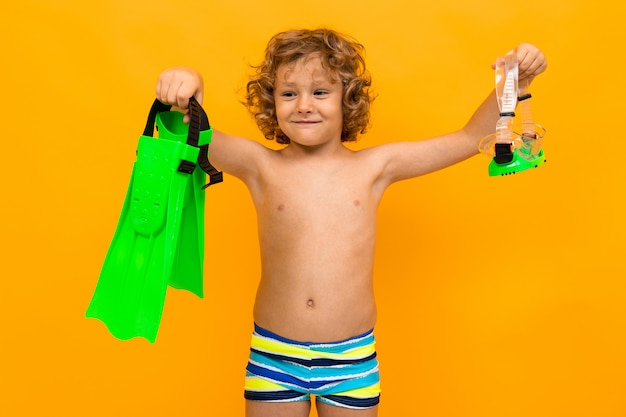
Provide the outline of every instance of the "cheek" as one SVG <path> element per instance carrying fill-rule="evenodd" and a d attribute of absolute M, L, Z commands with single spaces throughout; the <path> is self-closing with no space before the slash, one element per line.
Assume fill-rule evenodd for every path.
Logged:
<path fill-rule="evenodd" d="M 283 104 L 279 102 L 275 102 L 275 113 L 276 117 L 278 120 L 283 119 L 287 116 L 289 112 L 287 108 L 288 107 Z"/>
<path fill-rule="evenodd" d="M 285 111 L 284 107 L 277 106 L 275 110 L 275 116 L 280 127 L 282 128 L 283 124 L 286 119 L 288 113 Z"/>
<path fill-rule="evenodd" d="M 342 117 L 343 119 L 343 110 L 344 110 L 343 106 L 343 102 L 341 98 L 339 98 L 334 102 L 336 114 L 337 113 L 341 119 Z"/>

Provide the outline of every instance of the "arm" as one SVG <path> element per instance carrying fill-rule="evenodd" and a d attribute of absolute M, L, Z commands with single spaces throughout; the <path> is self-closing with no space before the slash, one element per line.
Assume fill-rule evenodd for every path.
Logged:
<path fill-rule="evenodd" d="M 211 162 L 216 168 L 239 178 L 248 184 L 257 176 L 259 164 L 268 155 L 269 150 L 260 144 L 251 140 L 227 134 L 214 129 L 209 153 Z M 163 103 L 175 106 L 184 111 L 188 108 L 189 98 L 193 96 L 201 105 L 204 93 L 203 84 L 203 79 L 200 73 L 192 68 L 184 67 L 173 67 L 162 72 L 159 77 L 156 88 L 156 98 Z M 189 116 L 185 115 L 185 122 L 189 122 Z"/>
<path fill-rule="evenodd" d="M 427 140 L 411 142 L 401 142 L 379 146 L 377 150 L 385 163 L 380 179 L 387 184 L 397 181 L 423 175 L 449 166 L 464 160 L 478 153 L 478 146 L 481 139 L 495 130 L 495 126 L 499 116 L 499 110 L 494 90 L 478 107 L 466 125 L 457 131 Z M 528 44 L 521 44 L 516 49 L 519 65 L 519 80 L 530 83 L 538 75 L 546 69 L 547 64 L 543 53 L 535 46 Z"/>

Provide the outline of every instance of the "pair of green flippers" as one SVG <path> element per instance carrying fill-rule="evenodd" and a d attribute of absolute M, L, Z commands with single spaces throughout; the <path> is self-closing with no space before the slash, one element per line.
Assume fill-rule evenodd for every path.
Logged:
<path fill-rule="evenodd" d="M 106 256 L 95 291 L 86 313 L 87 317 L 96 318 L 105 323 L 112 335 L 123 340 L 141 336 L 154 343 L 158 332 L 168 285 L 178 289 L 185 289 L 203 298 L 204 217 L 205 187 L 222 180 L 222 175 L 208 162 L 208 147 L 211 141 L 212 132 L 207 115 L 195 99 L 191 97 L 189 106 L 190 124 L 183 123 L 183 114 L 156 100 L 152 106 L 145 129 L 139 140 L 136 159 L 118 225 Z M 155 124 L 159 135 L 153 138 Z M 211 178 L 205 186 L 207 172 Z"/>

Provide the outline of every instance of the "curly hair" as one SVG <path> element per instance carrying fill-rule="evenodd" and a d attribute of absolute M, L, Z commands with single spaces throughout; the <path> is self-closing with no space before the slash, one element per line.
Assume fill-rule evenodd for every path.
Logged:
<path fill-rule="evenodd" d="M 251 66 L 256 70 L 247 84 L 244 104 L 253 116 L 265 138 L 286 145 L 291 141 L 280 129 L 276 116 L 274 93 L 276 74 L 279 66 L 293 63 L 303 58 L 320 57 L 322 65 L 334 81 L 341 81 L 343 88 L 342 106 L 343 110 L 343 125 L 341 141 L 355 141 L 359 134 L 365 133 L 369 123 L 370 103 L 375 99 L 370 92 L 371 78 L 365 66 L 364 47 L 353 39 L 329 29 L 295 30 L 278 33 L 271 38 L 266 48 L 264 61 L 259 66 Z"/>

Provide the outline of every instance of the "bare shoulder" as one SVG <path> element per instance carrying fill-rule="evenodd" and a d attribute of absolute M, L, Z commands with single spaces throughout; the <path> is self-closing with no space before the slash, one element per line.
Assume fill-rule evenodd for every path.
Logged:
<path fill-rule="evenodd" d="M 396 164 L 406 153 L 411 151 L 411 145 L 406 145 L 410 142 L 393 142 L 365 148 L 356 152 L 355 155 L 358 161 L 359 165 L 365 168 L 374 176 L 374 180 L 385 186 L 385 187 L 397 180 L 395 171 L 397 170 Z"/>
<path fill-rule="evenodd" d="M 275 152 L 270 149 L 255 141 L 250 139 L 224 133 L 220 131 L 214 130 L 211 144 L 210 145 L 210 161 L 216 168 L 245 181 L 256 176 L 257 176 L 264 160 L 266 160 Z"/>

